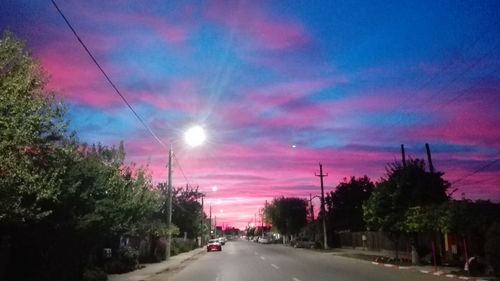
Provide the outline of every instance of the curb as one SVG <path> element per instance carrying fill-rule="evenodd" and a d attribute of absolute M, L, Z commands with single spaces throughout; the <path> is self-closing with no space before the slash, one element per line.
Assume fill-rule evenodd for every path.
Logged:
<path fill-rule="evenodd" d="M 424 274 L 428 274 L 436 276 L 441 276 L 449 278 L 453 278 L 459 280 L 480 281 L 490 281 L 486 279 L 477 279 L 474 277 L 461 276 L 459 275 L 446 273 L 446 272 L 438 270 L 437 271 L 418 269 L 413 267 L 405 266 L 400 266 L 392 264 L 375 262 L 375 261 L 370 262 L 374 265 L 375 265 L 401 270 L 406 270 L 410 269 Z"/>
<path fill-rule="evenodd" d="M 188 252 L 182 253 L 178 255 L 171 257 L 170 261 L 165 261 L 157 263 L 146 264 L 144 268 L 138 269 L 137 270 L 121 274 L 108 274 L 108 281 L 128 281 L 149 280 L 157 275 L 168 271 L 176 268 L 180 266 L 186 261 L 201 253 L 205 252 L 205 247 L 201 247 Z"/>

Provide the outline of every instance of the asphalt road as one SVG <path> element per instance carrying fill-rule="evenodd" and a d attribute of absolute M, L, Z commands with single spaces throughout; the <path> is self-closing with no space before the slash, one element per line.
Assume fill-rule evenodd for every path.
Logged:
<path fill-rule="evenodd" d="M 302 249 L 296 249 L 279 245 L 263 245 L 247 241 L 230 241 L 223 247 L 223 251 L 202 254 L 197 260 L 193 261 L 181 270 L 163 280 L 174 281 L 333 281 L 351 281 L 372 280 L 389 281 L 446 280 L 441 278 L 412 271 L 391 269 L 373 265 L 370 262 L 337 256 L 331 254 Z"/>

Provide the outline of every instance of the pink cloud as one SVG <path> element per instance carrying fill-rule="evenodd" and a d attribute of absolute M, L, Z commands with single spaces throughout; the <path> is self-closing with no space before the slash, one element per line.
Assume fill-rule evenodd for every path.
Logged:
<path fill-rule="evenodd" d="M 260 6 L 254 2 L 249 2 L 243 3 L 240 1 L 212 1 L 208 7 L 207 12 L 207 17 L 217 23 L 229 29 L 231 33 L 238 34 L 242 34 L 260 49 L 274 51 L 272 50 L 294 49 L 301 48 L 308 45 L 311 41 L 311 36 L 307 33 L 305 28 L 300 22 L 289 19 L 280 18 L 275 15 L 270 15 Z"/>

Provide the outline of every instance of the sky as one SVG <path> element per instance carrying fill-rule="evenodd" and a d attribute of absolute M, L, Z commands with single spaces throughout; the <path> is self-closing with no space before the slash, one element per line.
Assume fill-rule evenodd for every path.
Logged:
<path fill-rule="evenodd" d="M 136 1 L 58 0 L 58 5 L 103 68 L 142 119 L 167 147 L 171 145 L 175 154 L 173 186 L 198 186 L 205 194 L 205 211 L 210 205 L 219 225 L 245 226 L 254 222 L 255 215 L 266 201 L 281 196 L 309 197 L 320 194 L 319 163 L 323 165 L 326 192 L 332 191 L 345 177 L 368 175 L 375 182 L 384 176 L 386 164 L 401 159 L 400 145 L 404 143 L 408 157 L 426 158 L 425 143 L 429 143 L 435 168 L 445 173 L 444 178 L 451 182 L 454 198 L 500 200 L 500 73 L 500 1 L 309 1 L 164 1 L 160 0 Z M 155 182 L 167 181 L 168 150 L 155 140 L 111 87 L 74 36 L 50 1 L 4 0 L 0 2 L 0 30 L 9 29 L 25 40 L 30 50 L 49 75 L 48 89 L 67 104 L 69 124 L 82 142 L 115 145 L 124 140 L 128 162 L 148 168 Z M 207 141 L 202 147 L 190 148 L 183 142 L 183 131 L 193 124 L 200 124 L 207 131 Z"/>

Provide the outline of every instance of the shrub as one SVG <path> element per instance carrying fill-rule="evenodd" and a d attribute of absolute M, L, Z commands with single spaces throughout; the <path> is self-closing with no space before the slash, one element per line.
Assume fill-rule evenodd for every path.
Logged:
<path fill-rule="evenodd" d="M 190 251 L 196 248 L 196 241 L 191 241 L 189 240 L 185 241 L 181 240 L 173 239 L 171 246 L 171 255 L 173 256 L 181 253 Z"/>
<path fill-rule="evenodd" d="M 486 235 L 485 250 L 486 258 L 488 262 L 493 269 L 495 273 L 495 275 L 500 276 L 500 223 L 493 223 L 490 227 Z"/>
<path fill-rule="evenodd" d="M 108 279 L 106 272 L 99 268 L 95 268 L 93 269 L 89 269 L 85 270 L 82 277 L 82 281 L 107 281 Z"/>
<path fill-rule="evenodd" d="M 129 272 L 137 269 L 139 263 L 138 260 L 139 255 L 138 251 L 130 247 L 123 247 L 118 250 L 116 255 L 108 263 L 105 270 L 109 273 L 115 273 L 113 274 Z"/>

